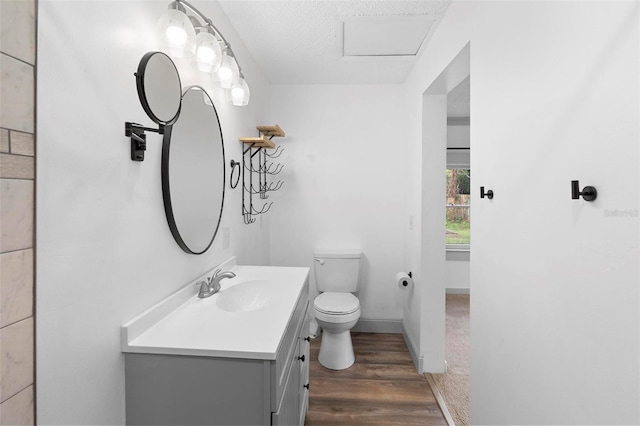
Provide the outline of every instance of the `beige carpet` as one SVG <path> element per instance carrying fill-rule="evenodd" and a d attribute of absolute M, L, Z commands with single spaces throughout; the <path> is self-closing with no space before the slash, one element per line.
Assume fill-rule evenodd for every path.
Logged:
<path fill-rule="evenodd" d="M 448 365 L 448 371 L 444 374 L 430 374 L 444 399 L 448 410 L 457 426 L 465 426 L 469 424 L 469 383 L 470 361 L 469 320 L 469 295 L 448 294 L 446 300 L 446 358 Z"/>

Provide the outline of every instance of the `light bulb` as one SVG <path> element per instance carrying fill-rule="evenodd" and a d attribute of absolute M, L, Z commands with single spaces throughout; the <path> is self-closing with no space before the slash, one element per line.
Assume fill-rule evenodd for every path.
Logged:
<path fill-rule="evenodd" d="M 239 76 L 239 69 L 234 57 L 228 54 L 228 51 L 225 50 L 222 55 L 222 61 L 220 67 L 217 72 L 217 76 L 219 80 L 221 87 L 227 89 L 231 88 L 234 84 L 238 82 Z"/>
<path fill-rule="evenodd" d="M 216 55 L 215 56 L 214 50 L 207 46 L 199 46 L 196 50 L 196 56 L 198 61 L 203 63 L 210 62 L 214 59 Z"/>
<path fill-rule="evenodd" d="M 240 77 L 237 83 L 230 88 L 226 92 L 226 97 L 228 102 L 235 106 L 244 106 L 248 105 L 250 97 L 250 90 L 246 82 L 243 77 Z"/>
<path fill-rule="evenodd" d="M 231 95 L 234 101 L 240 101 L 244 96 L 245 91 L 244 90 L 242 87 L 235 87 L 231 89 Z"/>
<path fill-rule="evenodd" d="M 216 72 L 219 68 L 222 57 L 222 54 L 220 44 L 214 35 L 206 31 L 200 31 L 196 37 L 196 52 L 192 64 L 197 69 L 204 72 Z"/>
<path fill-rule="evenodd" d="M 168 41 L 171 45 L 178 46 L 183 46 L 187 43 L 188 36 L 186 32 L 183 28 L 176 26 L 171 26 L 166 29 L 166 37 Z"/>
<path fill-rule="evenodd" d="M 218 72 L 218 76 L 221 81 L 224 81 L 231 80 L 233 74 L 231 69 L 227 66 L 223 66 L 219 68 Z"/>

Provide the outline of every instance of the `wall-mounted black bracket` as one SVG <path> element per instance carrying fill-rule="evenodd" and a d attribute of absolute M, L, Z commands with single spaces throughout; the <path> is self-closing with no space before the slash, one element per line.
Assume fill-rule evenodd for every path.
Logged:
<path fill-rule="evenodd" d="M 146 136 L 145 132 L 149 131 L 161 134 L 164 134 L 164 125 L 160 125 L 158 129 L 145 127 L 139 124 L 131 122 L 125 122 L 125 136 L 130 137 L 131 139 L 131 160 L 140 162 L 144 160 L 144 152 L 146 149 Z"/>
<path fill-rule="evenodd" d="M 572 199 L 578 199 L 581 195 L 585 201 L 594 201 L 597 197 L 597 191 L 595 187 L 591 186 L 585 186 L 581 192 L 580 189 L 579 180 L 572 180 L 571 183 L 571 189 Z"/>
<path fill-rule="evenodd" d="M 481 186 L 480 189 L 480 198 L 485 198 L 492 199 L 494 195 L 493 191 L 491 190 L 489 190 L 485 192 L 484 186 Z"/>

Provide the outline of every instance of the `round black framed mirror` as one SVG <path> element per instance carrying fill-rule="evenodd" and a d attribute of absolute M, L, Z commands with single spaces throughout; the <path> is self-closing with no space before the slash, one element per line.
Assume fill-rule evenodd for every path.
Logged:
<path fill-rule="evenodd" d="M 186 89 L 182 97 L 182 104 L 179 120 L 165 128 L 162 153 L 162 188 L 166 216 L 174 239 L 185 252 L 192 254 L 202 254 L 211 246 L 218 230 L 223 210 L 225 185 L 225 157 L 222 133 L 217 112 L 209 95 L 200 86 L 191 86 Z"/>
<path fill-rule="evenodd" d="M 169 56 L 161 52 L 149 52 L 144 55 L 139 64 L 136 74 L 136 82 L 139 99 L 145 112 L 157 125 L 172 125 L 180 116 L 182 90 L 181 81 L 176 66 Z"/>

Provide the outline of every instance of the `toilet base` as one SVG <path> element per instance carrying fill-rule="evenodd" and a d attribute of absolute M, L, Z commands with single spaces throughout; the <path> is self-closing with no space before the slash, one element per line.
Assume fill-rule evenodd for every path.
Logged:
<path fill-rule="evenodd" d="M 355 359 L 351 337 L 349 330 L 338 332 L 334 332 L 323 330 L 320 350 L 318 358 L 320 364 L 327 368 L 335 370 L 343 370 L 354 364 Z"/>

